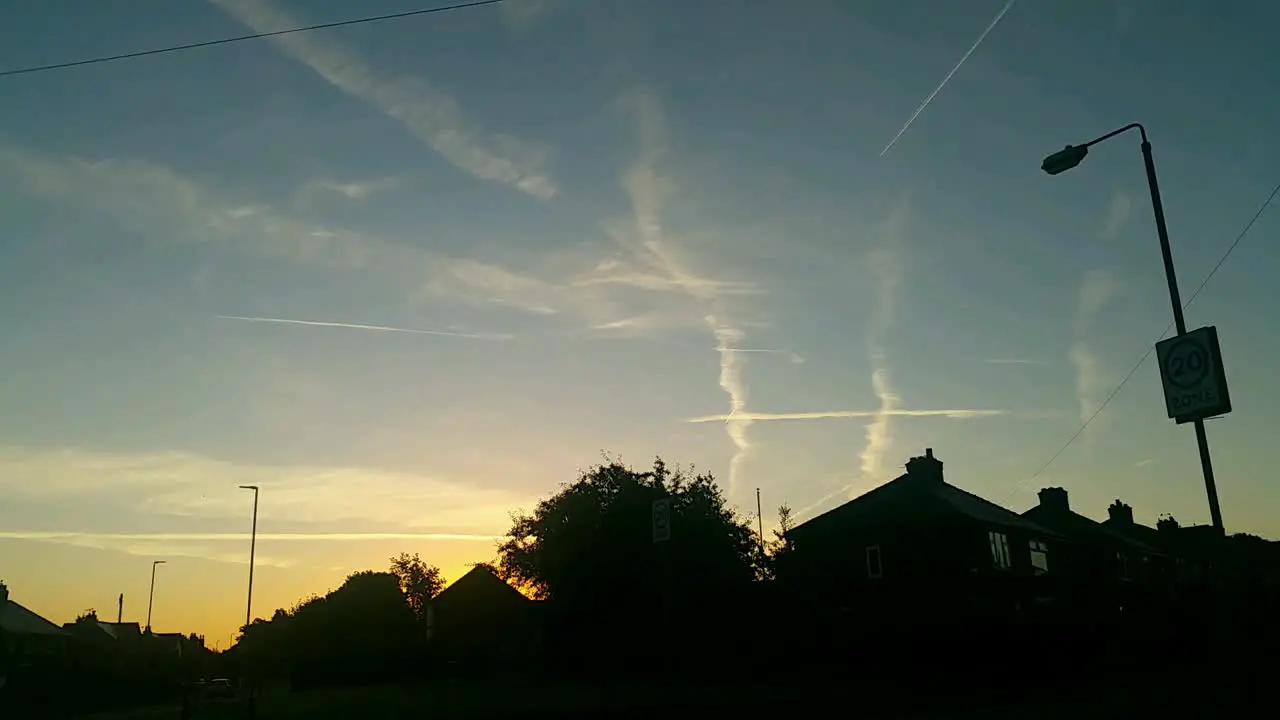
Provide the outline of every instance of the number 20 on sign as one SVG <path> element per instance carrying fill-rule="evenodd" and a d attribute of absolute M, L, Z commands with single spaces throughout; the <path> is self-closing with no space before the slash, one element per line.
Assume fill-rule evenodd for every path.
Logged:
<path fill-rule="evenodd" d="M 1179 423 L 1184 423 L 1229 413 L 1232 409 L 1215 326 L 1207 326 L 1160 342 L 1156 348 L 1168 415 Z"/>

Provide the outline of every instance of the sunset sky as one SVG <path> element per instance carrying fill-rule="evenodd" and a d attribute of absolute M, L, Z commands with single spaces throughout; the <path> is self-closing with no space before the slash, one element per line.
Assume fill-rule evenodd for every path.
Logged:
<path fill-rule="evenodd" d="M 144 621 L 151 562 L 161 558 L 152 623 L 157 631 L 199 632 L 224 648 L 243 620 L 252 496 L 237 485 L 262 486 L 254 613 L 263 617 L 402 551 L 418 552 L 456 579 L 470 562 L 490 559 L 514 509 L 527 508 L 609 452 L 639 466 L 656 456 L 717 475 L 731 503 L 749 514 L 761 487 L 767 528 L 784 502 L 806 519 L 898 475 L 907 457 L 933 447 L 951 482 L 1021 512 L 1044 485 L 1066 486 L 1074 509 L 1101 518 L 1109 501 L 1123 497 L 1143 523 L 1169 512 L 1185 524 L 1209 521 L 1192 430 L 1166 419 L 1154 356 L 1040 476 L 1032 476 L 1073 436 L 1170 324 L 1170 311 L 1136 135 L 1098 145 L 1078 169 L 1052 178 L 1039 171 L 1044 155 L 1138 120 L 1151 132 L 1184 299 L 1190 297 L 1280 180 L 1280 59 L 1273 36 L 1280 10 L 1263 4 L 1123 0 L 806 0 L 726 3 L 715 0 L 510 0 L 504 4 L 0 78 L 0 574 L 16 600 L 60 624 L 91 607 L 110 618 L 123 591 L 126 619 Z M 1280 537 L 1280 492 L 1269 457 L 1279 416 L 1280 211 L 1263 215 L 1187 311 L 1190 326 L 1219 326 L 1236 412 L 1208 424 L 1227 529 Z M 432 6 L 423 0 L 228 0 L 133 3 L 0 2 L 0 71 Z"/>

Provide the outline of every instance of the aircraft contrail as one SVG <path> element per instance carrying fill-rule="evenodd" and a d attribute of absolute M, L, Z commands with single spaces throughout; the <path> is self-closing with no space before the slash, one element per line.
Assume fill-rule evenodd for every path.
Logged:
<path fill-rule="evenodd" d="M 941 417 L 951 419 L 964 419 L 999 416 L 1008 414 L 1007 410 L 993 409 L 947 409 L 925 410 L 892 409 L 888 410 L 846 410 L 780 413 L 746 412 L 700 416 L 684 419 L 685 423 L 705 423 L 735 420 L 769 421 L 831 419 L 842 418 L 871 418 L 879 416 L 904 417 Z"/>
<path fill-rule="evenodd" d="M 925 108 L 943 88 L 1013 6 L 1017 0 L 1008 0 L 1003 7 L 968 50 L 938 85 L 924 100 L 888 144 L 884 148 L 878 156 L 883 157 L 894 145 L 913 123 Z"/>
<path fill-rule="evenodd" d="M 354 329 L 464 338 L 487 340 L 511 340 L 513 336 L 505 334 L 468 333 L 418 329 L 389 326 L 321 321 L 313 321 L 293 319 L 216 315 L 216 319 L 251 322 L 291 324 L 309 326 Z"/>
<path fill-rule="evenodd" d="M 782 355 L 787 357 L 792 363 L 801 364 L 805 362 L 805 359 L 797 353 L 791 351 L 778 349 L 756 348 L 747 348 L 728 347 L 721 349 L 721 352 L 734 353 L 744 353 L 765 354 Z"/>
<path fill-rule="evenodd" d="M 250 533 L 133 533 L 54 531 L 0 531 L 0 539 L 38 540 L 51 541 L 98 540 L 157 541 L 189 542 L 194 541 L 242 541 L 250 539 Z M 504 536 L 481 534 L 429 532 L 336 533 L 257 533 L 257 539 L 275 541 L 360 541 L 403 540 L 442 540 L 487 541 L 502 540 Z"/>

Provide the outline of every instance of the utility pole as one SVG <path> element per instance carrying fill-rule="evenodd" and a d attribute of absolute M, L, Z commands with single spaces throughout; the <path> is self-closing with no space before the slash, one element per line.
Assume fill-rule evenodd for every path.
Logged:
<path fill-rule="evenodd" d="M 118 604 L 117 625 L 122 624 L 122 617 L 123 607 L 124 595 L 125 594 L 121 593 L 118 598 Z"/>
<path fill-rule="evenodd" d="M 757 507 L 759 534 L 759 545 L 762 561 L 765 554 L 765 541 L 763 533 L 763 520 L 761 500 L 761 492 L 759 487 L 756 490 Z"/>

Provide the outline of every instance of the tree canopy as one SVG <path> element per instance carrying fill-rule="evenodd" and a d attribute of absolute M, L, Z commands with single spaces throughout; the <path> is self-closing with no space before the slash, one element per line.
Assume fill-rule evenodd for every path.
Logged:
<path fill-rule="evenodd" d="M 428 602 L 444 588 L 445 583 L 444 578 L 439 568 L 428 564 L 417 554 L 402 553 L 391 559 L 390 572 L 398 578 L 400 588 L 415 618 L 420 622 L 425 622 Z"/>
<path fill-rule="evenodd" d="M 687 473 L 657 458 L 649 471 L 638 471 L 613 460 L 590 468 L 554 495 L 539 502 L 532 512 L 514 514 L 507 538 L 500 546 L 497 566 L 504 578 L 526 587 L 533 595 L 577 607 L 607 603 L 616 608 L 657 601 L 656 594 L 674 592 L 683 604 L 739 589 L 757 576 L 758 542 L 749 524 L 728 506 L 712 475 Z M 654 544 L 651 529 L 652 502 L 660 498 L 670 499 L 672 536 L 666 543 Z"/>
<path fill-rule="evenodd" d="M 277 610 L 270 621 L 258 620 L 246 628 L 239 649 L 248 653 L 248 661 L 258 675 L 294 671 L 296 679 L 303 681 L 357 679 L 365 675 L 388 672 L 386 666 L 401 659 L 420 635 L 411 607 L 397 575 L 386 572 L 362 571 L 349 575 L 342 586 L 324 596 L 312 596 L 287 611 Z"/>

